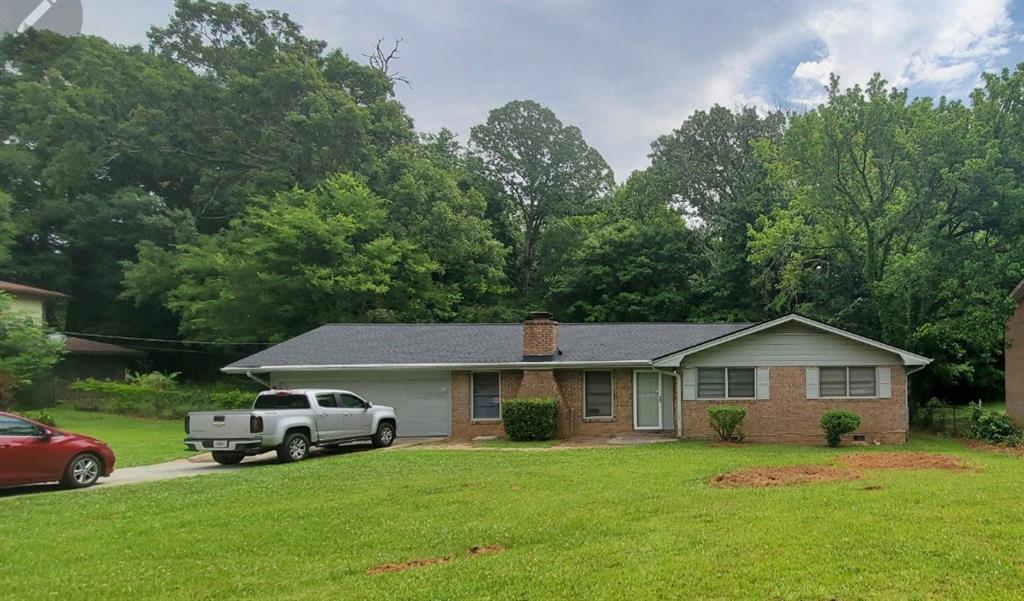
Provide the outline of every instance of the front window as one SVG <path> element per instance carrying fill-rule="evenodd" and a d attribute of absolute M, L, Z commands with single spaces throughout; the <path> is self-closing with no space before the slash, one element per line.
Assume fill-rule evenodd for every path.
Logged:
<path fill-rule="evenodd" d="M 825 398 L 836 397 L 873 397 L 877 395 L 876 371 L 875 367 L 819 367 L 819 397 Z"/>
<path fill-rule="evenodd" d="M 752 399 L 756 397 L 755 368 L 698 368 L 697 395 L 699 399 Z"/>
<path fill-rule="evenodd" d="M 612 371 L 587 371 L 584 375 L 584 417 L 589 418 L 612 417 L 613 400 L 612 393 Z"/>
<path fill-rule="evenodd" d="M 471 418 L 477 420 L 500 420 L 500 372 L 477 372 L 472 374 L 472 409 Z"/>

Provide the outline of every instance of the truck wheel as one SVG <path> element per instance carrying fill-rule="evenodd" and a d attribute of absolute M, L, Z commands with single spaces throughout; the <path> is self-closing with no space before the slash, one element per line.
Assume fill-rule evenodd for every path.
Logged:
<path fill-rule="evenodd" d="M 376 434 L 373 435 L 372 440 L 372 444 L 374 448 L 390 447 L 395 438 L 395 430 L 394 425 L 389 422 L 383 422 L 379 424 Z"/>
<path fill-rule="evenodd" d="M 61 482 L 62 486 L 66 488 L 83 488 L 91 486 L 97 482 L 103 469 L 101 461 L 97 456 L 90 453 L 84 453 L 74 456 L 65 469 Z"/>
<path fill-rule="evenodd" d="M 211 453 L 213 458 L 218 464 L 225 465 L 234 465 L 239 463 L 245 458 L 245 453 L 225 451 L 216 451 Z"/>
<path fill-rule="evenodd" d="M 278 459 L 282 462 L 296 462 L 305 459 L 309 451 L 310 444 L 309 439 L 306 435 L 300 432 L 292 432 L 287 434 L 284 440 L 277 450 Z"/>

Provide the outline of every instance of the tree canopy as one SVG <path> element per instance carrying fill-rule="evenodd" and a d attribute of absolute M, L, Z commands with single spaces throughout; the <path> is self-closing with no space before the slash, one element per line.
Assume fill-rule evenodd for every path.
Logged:
<path fill-rule="evenodd" d="M 68 293 L 66 329 L 80 332 L 237 342 L 277 341 L 330 321 L 515 321 L 529 308 L 546 307 L 566 321 L 762 320 L 795 311 L 935 358 L 914 394 L 961 399 L 1000 395 L 1004 321 L 1010 309 L 1008 292 L 1024 273 L 1024 66 L 987 75 L 968 101 L 916 98 L 876 77 L 860 87 L 832 79 L 824 102 L 803 112 L 763 112 L 751 107 L 701 109 L 651 143 L 651 165 L 617 184 L 606 161 L 575 127 L 535 100 L 514 100 L 487 113 L 463 140 L 449 130 L 419 133 L 395 93 L 387 65 L 366 63 L 307 35 L 284 13 L 231 3 L 178 0 L 171 21 L 150 31 L 148 47 L 124 47 L 90 36 L 71 38 L 36 30 L 0 39 L 0 139 L 0 277 Z"/>

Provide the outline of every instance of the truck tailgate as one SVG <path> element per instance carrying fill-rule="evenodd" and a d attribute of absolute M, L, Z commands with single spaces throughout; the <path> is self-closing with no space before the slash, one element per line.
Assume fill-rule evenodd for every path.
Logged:
<path fill-rule="evenodd" d="M 233 439 L 250 438 L 250 420 L 251 412 L 246 410 L 220 411 L 190 412 L 189 417 L 189 436 L 193 438 L 216 439 Z"/>

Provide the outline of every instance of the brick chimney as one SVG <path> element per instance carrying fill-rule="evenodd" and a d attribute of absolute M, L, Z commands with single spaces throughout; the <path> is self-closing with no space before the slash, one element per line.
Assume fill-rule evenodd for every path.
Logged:
<path fill-rule="evenodd" d="M 553 360 L 558 352 L 558 322 L 554 321 L 550 313 L 540 311 L 531 312 L 523 323 L 523 361 L 548 361 Z"/>

